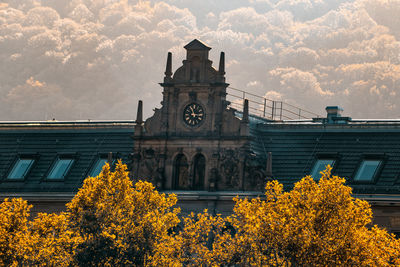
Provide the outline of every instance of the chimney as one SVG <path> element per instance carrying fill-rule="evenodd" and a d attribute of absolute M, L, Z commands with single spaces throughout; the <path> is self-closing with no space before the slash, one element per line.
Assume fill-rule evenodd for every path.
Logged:
<path fill-rule="evenodd" d="M 327 106 L 326 109 L 327 115 L 326 122 L 329 124 L 345 124 L 352 120 L 351 119 L 350 117 L 342 117 L 342 114 L 343 110 L 341 107 L 337 106 Z"/>
<path fill-rule="evenodd" d="M 166 82 L 170 82 L 172 78 L 171 79 L 172 75 L 172 53 L 170 52 L 168 52 L 166 67 L 164 80 L 165 84 Z"/>
<path fill-rule="evenodd" d="M 327 115 L 328 118 L 333 117 L 341 117 L 341 112 L 342 114 L 343 110 L 341 107 L 337 106 L 328 106 L 326 107 Z"/>

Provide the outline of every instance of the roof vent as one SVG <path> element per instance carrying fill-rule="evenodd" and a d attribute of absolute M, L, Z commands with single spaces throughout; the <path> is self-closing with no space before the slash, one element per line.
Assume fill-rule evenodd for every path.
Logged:
<path fill-rule="evenodd" d="M 327 117 L 326 121 L 327 123 L 340 124 L 345 124 L 352 120 L 351 119 L 350 117 L 342 117 L 341 115 L 343 111 L 343 110 L 341 107 L 337 106 L 327 106 L 326 109 L 327 113 Z"/>

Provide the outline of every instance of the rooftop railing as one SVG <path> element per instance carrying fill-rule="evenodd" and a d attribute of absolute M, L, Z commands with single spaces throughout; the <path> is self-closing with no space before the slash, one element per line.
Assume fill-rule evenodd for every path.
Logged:
<path fill-rule="evenodd" d="M 277 101 L 265 98 L 265 97 L 250 93 L 244 91 L 233 87 L 227 87 L 227 100 L 230 101 L 230 106 L 240 111 L 243 110 L 244 99 L 249 99 L 249 113 L 253 115 L 257 116 L 271 120 L 297 120 L 317 118 L 322 117 L 318 114 L 312 112 L 281 101 Z"/>

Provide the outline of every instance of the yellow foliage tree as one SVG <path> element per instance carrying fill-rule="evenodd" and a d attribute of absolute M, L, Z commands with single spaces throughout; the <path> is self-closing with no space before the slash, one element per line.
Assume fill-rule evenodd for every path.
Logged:
<path fill-rule="evenodd" d="M 400 264 L 400 243 L 394 236 L 376 226 L 368 227 L 371 223 L 372 213 L 370 206 L 366 201 L 352 197 L 352 189 L 345 185 L 345 179 L 332 175 L 330 166 L 322 174 L 322 178 L 316 183 L 309 175 L 297 183 L 290 192 L 283 192 L 283 186 L 276 181 L 270 182 L 266 184 L 265 200 L 257 199 L 235 199 L 236 203 L 233 216 L 228 219 L 236 229 L 235 242 L 230 253 L 233 256 L 242 255 L 234 261 L 239 264 L 250 265 L 297 266 L 389 266 L 395 264 Z"/>
<path fill-rule="evenodd" d="M 6 199 L 0 205 L 0 266 L 69 266 L 71 262 L 75 246 L 79 240 L 77 235 L 70 231 L 64 214 L 50 214 L 40 213 L 34 220 L 30 221 L 28 219 L 30 215 L 29 212 L 32 206 L 28 204 L 25 200 L 18 198 Z"/>
<path fill-rule="evenodd" d="M 177 215 L 180 211 L 172 208 L 177 200 L 175 195 L 166 196 L 154 190 L 154 186 L 150 183 L 140 181 L 133 186 L 126 170 L 126 166 L 119 162 L 116 167 L 115 172 L 111 172 L 107 163 L 98 177 L 85 179 L 83 186 L 67 206 L 67 217 L 70 223 L 71 230 L 79 234 L 83 240 L 76 247 L 73 264 L 79 265 L 102 266 L 117 266 L 126 265 L 142 266 L 147 263 L 149 256 L 153 254 L 156 242 L 168 235 L 168 231 L 179 223 Z"/>
<path fill-rule="evenodd" d="M 179 209 L 172 209 L 177 200 L 175 195 L 166 196 L 155 191 L 152 184 L 145 182 L 138 182 L 133 186 L 126 170 L 126 166 L 119 162 L 115 172 L 111 172 L 108 163 L 99 176 L 87 178 L 83 186 L 67 206 L 67 211 L 59 214 L 41 214 L 29 221 L 29 211 L 31 207 L 27 202 L 21 199 L 5 199 L 0 205 L 0 266 L 79 266 L 83 265 L 96 266 L 118 266 L 122 265 L 141 266 L 148 264 L 148 257 L 153 254 L 157 241 L 165 238 L 170 230 L 180 222 L 177 216 Z"/>
<path fill-rule="evenodd" d="M 0 266 L 17 266 L 24 261 L 24 257 L 26 250 L 28 244 L 26 238 L 28 235 L 28 229 L 27 224 L 29 215 L 29 211 L 31 207 L 27 202 L 21 199 L 5 199 L 0 205 Z"/>
<path fill-rule="evenodd" d="M 29 223 L 29 231 L 26 238 L 27 242 L 27 250 L 24 261 L 24 265 L 35 266 L 70 266 L 72 262 L 76 247 L 81 241 L 80 236 L 75 232 L 71 231 L 67 218 L 65 213 L 53 214 L 39 213 L 37 217 Z"/>
<path fill-rule="evenodd" d="M 195 214 L 193 213 L 188 217 L 183 218 L 183 228 L 176 231 L 158 241 L 155 254 L 151 257 L 151 266 L 157 266 L 220 266 L 226 263 L 223 257 L 229 254 L 220 253 L 225 245 L 231 242 L 232 236 L 230 230 L 227 226 L 225 220 L 220 216 L 211 216 L 206 209 L 203 213 Z"/>
<path fill-rule="evenodd" d="M 185 219 L 183 229 L 161 241 L 152 260 L 153 266 L 388 266 L 400 264 L 400 243 L 394 236 L 375 226 L 370 227 L 372 212 L 367 202 L 353 197 L 351 188 L 346 186 L 343 178 L 332 176 L 329 168 L 323 172 L 322 178 L 316 183 L 309 175 L 297 183 L 290 192 L 284 192 L 282 184 L 275 181 L 266 184 L 265 198 L 247 199 L 235 198 L 234 214 L 226 218 L 219 216 L 212 216 L 205 213 L 191 216 Z"/>
<path fill-rule="evenodd" d="M 68 205 L 66 213 L 54 214 L 40 214 L 32 220 L 28 221 L 30 206 L 22 199 L 6 199 L 0 205 L 0 266 L 7 266 L 122 266 L 238 266 L 381 266 L 400 265 L 400 241 L 385 230 L 371 225 L 372 211 L 367 201 L 353 198 L 351 188 L 345 185 L 345 179 L 330 174 L 330 167 L 322 173 L 322 178 L 317 182 L 308 176 L 299 181 L 290 192 L 283 192 L 283 186 L 276 181 L 267 183 L 264 198 L 248 199 L 235 198 L 234 214 L 228 217 L 212 216 L 206 212 L 185 217 L 181 225 L 178 217 L 179 209 L 172 209 L 177 200 L 175 195 L 166 196 L 155 191 L 152 184 L 140 181 L 133 186 L 124 165 L 119 162 L 114 173 L 106 164 L 99 176 L 86 179 L 83 186 Z"/>

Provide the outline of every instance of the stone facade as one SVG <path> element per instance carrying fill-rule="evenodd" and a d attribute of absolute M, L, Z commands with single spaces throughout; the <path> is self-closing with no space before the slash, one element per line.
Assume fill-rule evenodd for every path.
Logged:
<path fill-rule="evenodd" d="M 255 160 L 251 157 L 249 129 L 248 109 L 246 104 L 242 119 L 235 116 L 233 109 L 227 109 L 229 103 L 226 99 L 226 89 L 229 85 L 225 82 L 224 53 L 220 55 L 219 70 L 214 69 L 209 58 L 209 47 L 198 40 L 194 40 L 184 47 L 188 51 L 182 66 L 172 73 L 172 54 L 168 53 L 164 82 L 159 84 L 163 87 L 163 93 L 162 108 L 156 109 L 153 116 L 143 122 L 141 118 L 141 103 L 139 107 L 135 132 L 132 171 L 133 177 L 137 179 L 146 179 L 153 182 L 159 189 L 172 190 L 218 191 L 235 190 L 262 190 L 262 168 L 260 164 L 254 164 Z M 253 173 L 257 178 L 252 177 Z"/>

